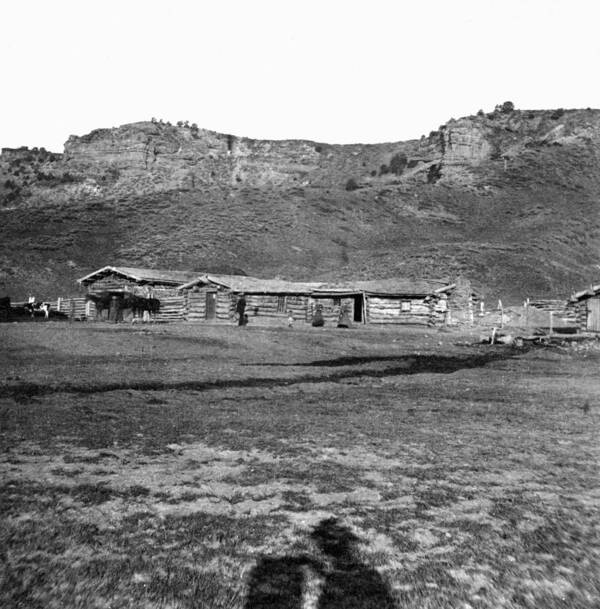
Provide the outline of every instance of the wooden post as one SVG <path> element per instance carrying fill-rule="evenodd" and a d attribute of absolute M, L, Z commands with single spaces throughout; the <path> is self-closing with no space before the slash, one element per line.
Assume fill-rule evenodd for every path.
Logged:
<path fill-rule="evenodd" d="M 498 307 L 500 311 L 500 328 L 503 328 L 503 323 L 504 319 L 503 312 L 503 305 L 501 300 L 499 300 L 498 303 Z"/>
<path fill-rule="evenodd" d="M 58 296 L 56 308 L 59 313 L 61 310 L 62 298 Z"/>
<path fill-rule="evenodd" d="M 363 296 L 363 323 L 367 325 L 367 297 L 365 292 L 364 291 L 362 292 Z"/>
<path fill-rule="evenodd" d="M 551 310 L 549 315 L 550 319 L 550 324 L 549 333 L 552 334 L 553 332 L 553 320 L 554 312 L 552 311 Z"/>

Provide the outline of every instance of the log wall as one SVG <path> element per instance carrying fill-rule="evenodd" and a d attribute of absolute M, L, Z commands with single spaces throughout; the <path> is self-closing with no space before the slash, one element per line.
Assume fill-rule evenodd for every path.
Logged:
<path fill-rule="evenodd" d="M 579 332 L 586 332 L 588 325 L 588 314 L 587 299 L 585 299 L 571 304 L 569 308 L 572 313 L 575 323 Z"/>
<path fill-rule="evenodd" d="M 255 322 L 259 323 L 284 322 L 288 317 L 291 311 L 295 321 L 306 322 L 308 313 L 308 296 L 296 295 L 258 294 L 247 294 L 245 297 L 247 305 L 246 310 L 250 323 Z M 237 302 L 237 297 L 233 302 Z"/>
<path fill-rule="evenodd" d="M 179 293 L 176 287 L 160 285 L 142 284 L 115 274 L 110 274 L 87 285 L 87 291 L 90 293 L 98 293 L 106 291 L 119 290 L 125 290 L 137 295 L 145 297 L 149 296 L 161 299 L 161 297 L 176 297 Z"/>
<path fill-rule="evenodd" d="M 176 296 L 166 296 L 158 297 L 160 301 L 160 305 L 159 312 L 154 315 L 153 321 L 159 322 L 180 321 L 184 320 L 186 317 L 186 299 L 184 295 L 180 295 Z"/>
<path fill-rule="evenodd" d="M 216 320 L 220 321 L 233 323 L 235 319 L 235 307 L 237 300 L 237 296 L 231 292 L 225 290 L 223 291 L 218 291 L 216 301 Z"/>
<path fill-rule="evenodd" d="M 78 319 L 95 318 L 96 314 L 95 306 L 91 302 L 91 307 L 87 305 L 85 297 L 75 297 L 71 298 L 58 298 L 56 302 L 51 303 L 51 308 L 67 315 L 73 314 L 74 318 Z"/>
<path fill-rule="evenodd" d="M 189 321 L 204 321 L 206 318 L 206 297 L 207 289 L 199 289 L 194 291 L 188 291 L 185 293 L 186 303 L 186 319 Z"/>
<path fill-rule="evenodd" d="M 134 281 L 112 274 L 95 281 L 87 285 L 87 291 L 90 293 L 98 293 L 106 291 L 119 290 L 125 289 L 134 293 L 135 288 L 140 288 L 139 284 Z"/>
<path fill-rule="evenodd" d="M 367 296 L 367 322 L 372 323 L 415 324 L 426 325 L 430 325 L 436 323 L 442 315 L 441 311 L 435 312 L 433 303 L 421 298 L 405 298 L 373 296 Z M 403 310 L 403 303 L 410 303 L 410 310 Z"/>

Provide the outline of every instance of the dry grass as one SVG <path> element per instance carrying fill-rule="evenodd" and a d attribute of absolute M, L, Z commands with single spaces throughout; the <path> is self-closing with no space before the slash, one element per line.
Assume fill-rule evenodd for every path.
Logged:
<path fill-rule="evenodd" d="M 512 351 L 501 348 L 455 346 L 465 338 L 429 332 L 304 330 L 183 326 L 146 328 L 49 324 L 3 325 L 6 347 L 0 356 L 1 506 L 0 549 L 3 558 L 0 604 L 7 607 L 63 607 L 230 608 L 274 606 L 305 607 L 596 607 L 600 602 L 600 531 L 597 526 L 600 411 L 597 352 L 582 354 L 556 350 Z"/>

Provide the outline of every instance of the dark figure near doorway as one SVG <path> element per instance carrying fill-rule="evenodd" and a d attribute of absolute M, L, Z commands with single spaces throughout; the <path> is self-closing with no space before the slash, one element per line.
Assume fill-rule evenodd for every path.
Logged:
<path fill-rule="evenodd" d="M 245 316 L 246 302 L 244 294 L 242 293 L 239 298 L 236 305 L 236 312 L 238 316 L 238 325 L 241 326 L 245 325 Z"/>
<path fill-rule="evenodd" d="M 347 308 L 341 308 L 338 318 L 337 328 L 350 328 L 351 324 L 349 314 Z"/>
<path fill-rule="evenodd" d="M 324 326 L 324 320 L 322 310 L 322 305 L 317 305 L 316 310 L 313 315 L 312 320 L 312 326 L 315 327 L 320 327 Z"/>
<path fill-rule="evenodd" d="M 320 556 L 311 557 L 306 555 L 263 558 L 251 572 L 245 609 L 300 609 L 303 605 L 303 593 L 307 590 L 306 577 L 312 577 L 320 582 L 316 589 L 318 596 L 317 609 L 397 609 L 390 590 L 378 572 L 361 562 L 358 557 L 356 536 L 334 517 L 319 522 L 310 535 L 320 550 Z"/>

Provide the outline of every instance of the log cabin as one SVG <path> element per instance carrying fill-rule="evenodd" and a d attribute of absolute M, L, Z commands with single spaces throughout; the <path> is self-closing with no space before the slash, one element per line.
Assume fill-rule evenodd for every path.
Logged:
<path fill-rule="evenodd" d="M 451 304 L 458 309 L 460 302 L 456 299 L 452 301 L 456 285 L 433 281 L 413 281 L 398 279 L 354 281 L 339 283 L 298 282 L 240 276 L 212 275 L 206 274 L 178 287 L 182 292 L 187 294 L 187 319 L 195 321 L 205 320 L 230 321 L 235 317 L 235 304 L 243 293 L 246 303 L 246 310 L 250 323 L 261 325 L 284 322 L 291 313 L 295 322 L 310 323 L 317 309 L 320 309 L 326 326 L 335 327 L 344 311 L 351 324 L 377 324 L 381 323 L 438 325 L 448 322 Z"/>
<path fill-rule="evenodd" d="M 90 293 L 109 291 L 122 291 L 160 299 L 161 309 L 156 321 L 181 321 L 234 323 L 236 304 L 242 293 L 246 301 L 246 313 L 252 325 L 284 325 L 291 316 L 296 324 L 310 324 L 317 309 L 320 307 L 326 327 L 336 327 L 342 311 L 352 325 L 375 324 L 402 324 L 441 325 L 460 319 L 472 321 L 474 295 L 468 281 L 460 279 L 455 283 L 429 280 L 410 280 L 399 278 L 375 280 L 329 282 L 302 282 L 231 275 L 113 266 L 106 266 L 77 280 Z"/>
<path fill-rule="evenodd" d="M 187 319 L 191 321 L 232 321 L 235 317 L 236 303 L 243 293 L 246 303 L 246 313 L 252 325 L 269 325 L 275 323 L 284 323 L 291 313 L 294 321 L 307 322 L 309 309 L 308 304 L 311 292 L 321 284 L 308 282 L 294 282 L 275 279 L 262 279 L 244 276 L 206 274 L 178 287 L 187 296 Z"/>
<path fill-rule="evenodd" d="M 197 276 L 199 272 L 150 269 L 133 267 L 111 266 L 105 266 L 79 279 L 77 283 L 86 288 L 87 293 L 95 294 L 106 291 L 117 292 L 129 292 L 139 296 L 156 298 L 160 300 L 160 312 L 155 316 L 155 321 L 169 321 L 184 320 L 186 300 L 177 288 L 184 282 L 188 281 Z M 88 307 L 87 316 L 93 316 L 93 312 Z"/>
<path fill-rule="evenodd" d="M 324 284 L 311 293 L 311 309 L 321 306 L 326 323 L 334 323 L 344 309 L 353 322 L 359 324 L 402 324 L 439 325 L 447 322 L 449 313 L 449 298 L 457 285 L 436 281 L 393 279 L 352 281 L 341 284 Z"/>

